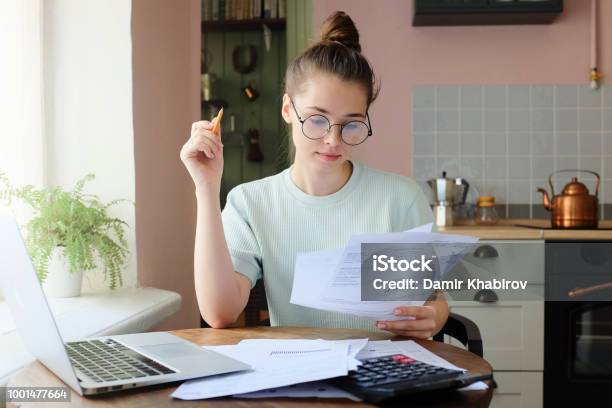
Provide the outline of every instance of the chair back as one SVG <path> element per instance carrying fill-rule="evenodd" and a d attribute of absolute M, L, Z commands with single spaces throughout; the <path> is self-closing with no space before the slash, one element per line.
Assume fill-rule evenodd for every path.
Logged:
<path fill-rule="evenodd" d="M 244 311 L 245 319 L 245 326 L 249 327 L 260 326 L 269 326 L 270 322 L 267 316 L 268 307 L 263 280 L 260 279 L 250 292 L 250 296 Z"/>

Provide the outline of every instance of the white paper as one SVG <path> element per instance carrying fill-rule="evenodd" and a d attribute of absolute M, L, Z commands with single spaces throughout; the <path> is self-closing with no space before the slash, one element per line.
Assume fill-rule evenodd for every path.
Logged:
<path fill-rule="evenodd" d="M 355 280 L 360 282 L 361 276 L 361 245 L 365 243 L 400 243 L 411 244 L 406 246 L 406 250 L 414 253 L 415 257 L 426 253 L 434 252 L 440 263 L 440 277 L 444 276 L 467 252 L 470 245 L 478 241 L 476 237 L 425 232 L 422 231 L 422 227 L 418 227 L 413 230 L 401 232 L 378 234 L 364 234 L 352 236 L 343 251 L 341 261 L 336 268 L 335 276 L 342 282 L 348 282 L 348 277 L 351 277 L 353 281 L 351 285 L 346 285 L 347 290 L 339 292 L 342 300 L 352 300 L 359 299 L 361 295 L 360 285 L 355 285 Z M 328 292 L 324 294 L 338 299 L 338 294 Z"/>
<path fill-rule="evenodd" d="M 382 340 L 378 341 L 369 341 L 365 347 L 358 353 L 357 358 L 363 360 L 396 354 L 400 354 L 403 352 L 396 343 L 400 343 L 396 341 L 393 342 L 389 340 Z"/>
<path fill-rule="evenodd" d="M 299 398 L 306 398 L 310 397 L 323 398 L 346 398 L 355 401 L 361 401 L 361 399 L 349 393 L 323 381 L 316 381 L 307 383 L 291 385 L 286 387 L 276 388 L 238 395 L 233 396 L 237 398 L 248 398 L 252 399 L 259 398 L 276 398 L 280 397 Z"/>
<path fill-rule="evenodd" d="M 362 302 L 358 299 L 354 301 L 336 301 L 332 299 L 323 299 L 323 293 L 325 286 L 320 283 L 329 281 L 334 272 L 334 266 L 339 262 L 342 255 L 342 250 L 323 251 L 301 253 L 297 253 L 292 293 L 291 294 L 290 303 L 321 310 L 350 314 L 374 320 L 395 320 L 399 318 L 391 313 L 396 306 L 406 305 L 410 302 Z"/>
<path fill-rule="evenodd" d="M 241 342 L 237 345 L 205 347 L 251 365 L 253 369 L 251 370 L 192 380 L 184 383 L 175 390 L 172 396 L 176 398 L 188 400 L 211 398 L 251 392 L 255 391 L 347 375 L 349 343 L 337 343 L 321 340 L 268 340 L 262 341 Z"/>
<path fill-rule="evenodd" d="M 268 389 L 249 393 L 232 395 L 238 398 L 260 398 L 283 397 L 307 397 L 330 398 L 348 398 L 358 402 L 362 400 L 347 392 L 321 381 L 316 381 L 307 383 L 290 385 L 290 386 Z M 347 371 L 355 370 L 363 363 L 356 359 L 357 354 L 365 347 L 368 342 L 367 338 L 361 339 L 329 340 L 334 344 L 348 345 L 347 367 Z M 253 344 L 264 341 L 270 341 L 266 339 L 246 339 L 239 343 Z"/>
<path fill-rule="evenodd" d="M 392 311 L 399 306 L 421 306 L 424 300 L 413 300 L 361 301 L 361 243 L 414 243 L 415 253 L 424 253 L 426 245 L 430 249 L 431 245 L 441 243 L 448 244 L 436 249 L 442 273 L 446 273 L 466 252 L 466 245 L 476 242 L 478 238 L 425 232 L 431 229 L 431 224 L 427 224 L 409 231 L 381 234 L 364 234 L 351 237 L 346 247 L 341 249 L 301 253 L 297 253 L 290 303 L 317 309 L 349 314 L 373 320 L 395 320 L 406 319 L 406 316 L 395 316 Z"/>
<path fill-rule="evenodd" d="M 434 223 L 427 223 L 429 224 L 424 224 L 420 226 L 407 230 L 404 231 L 406 232 L 432 232 L 433 224 Z"/>
<path fill-rule="evenodd" d="M 362 364 L 356 357 L 359 352 L 368 344 L 368 338 L 364 338 L 360 339 L 329 340 L 317 339 L 324 342 L 327 341 L 335 344 L 348 345 L 347 366 L 347 370 L 356 370 L 358 366 Z M 276 340 L 264 339 L 245 339 L 240 342 L 239 345 L 258 346 L 262 346 L 267 342 L 274 341 L 281 346 L 286 341 L 288 345 L 296 339 L 280 339 Z"/>
<path fill-rule="evenodd" d="M 326 398 L 348 398 L 354 401 L 360 401 L 362 400 L 347 392 L 321 381 L 314 381 L 308 383 L 296 384 L 285 387 L 275 388 L 247 393 L 234 395 L 234 397 L 241 398 L 256 398 L 289 397 L 303 398 L 307 397 Z M 336 344 L 344 344 L 348 345 L 347 368 L 348 371 L 355 370 L 362 364 L 356 357 L 359 352 L 368 344 L 368 338 L 364 339 L 328 340 Z M 260 339 L 254 340 L 243 340 L 239 343 L 253 344 L 253 342 L 260 342 Z"/>

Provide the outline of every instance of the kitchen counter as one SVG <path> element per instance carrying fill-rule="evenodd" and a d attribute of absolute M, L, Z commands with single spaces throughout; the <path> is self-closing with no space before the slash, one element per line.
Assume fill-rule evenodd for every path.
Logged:
<path fill-rule="evenodd" d="M 464 222 L 458 221 L 455 225 L 447 227 L 438 227 L 439 231 L 451 234 L 468 235 L 487 240 L 572 240 L 576 239 L 587 240 L 612 240 L 612 229 L 608 230 L 599 230 L 595 229 L 589 230 L 551 229 L 545 229 L 550 227 L 550 221 L 547 219 L 501 219 L 499 223 L 493 226 L 481 226 L 477 225 L 472 222 Z M 600 221 L 600 228 L 612 228 L 612 221 Z M 530 227 L 518 226 L 516 224 L 529 226 Z"/>

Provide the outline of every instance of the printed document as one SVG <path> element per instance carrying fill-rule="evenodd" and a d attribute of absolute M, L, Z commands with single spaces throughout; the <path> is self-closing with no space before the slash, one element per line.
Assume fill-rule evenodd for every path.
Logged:
<path fill-rule="evenodd" d="M 290 303 L 312 308 L 354 315 L 373 320 L 395 320 L 407 318 L 393 315 L 393 310 L 399 306 L 421 306 L 424 300 L 403 300 L 361 301 L 361 243 L 406 243 L 411 252 L 418 254 L 435 250 L 440 264 L 440 273 L 443 277 L 467 252 L 469 245 L 475 243 L 478 239 L 474 237 L 424 232 L 426 228 L 432 229 L 430 224 L 409 231 L 381 234 L 364 234 L 351 237 L 346 247 L 332 250 L 298 253 L 296 257 L 293 286 Z"/>
<path fill-rule="evenodd" d="M 176 398 L 187 400 L 211 398 L 251 392 L 347 375 L 349 369 L 356 367 L 355 356 L 367 342 L 367 339 L 344 341 L 306 340 L 284 340 L 256 339 L 245 340 L 236 345 L 204 347 L 244 362 L 252 366 L 251 370 L 186 381 L 171 395 Z"/>

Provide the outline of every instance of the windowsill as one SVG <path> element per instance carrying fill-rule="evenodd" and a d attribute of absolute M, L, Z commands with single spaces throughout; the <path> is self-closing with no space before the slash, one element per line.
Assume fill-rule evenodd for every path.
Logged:
<path fill-rule="evenodd" d="M 181 296 L 174 292 L 152 288 L 127 288 L 114 291 L 94 294 L 84 294 L 79 297 L 72 298 L 50 299 L 49 303 L 62 336 L 65 341 L 83 338 L 108 335 L 143 332 L 160 323 L 178 311 L 181 303 Z M 26 350 L 16 330 L 6 303 L 0 303 L 0 349 L 2 353 L 0 360 L 0 386 L 5 383 L 9 375 L 34 359 L 32 355 Z"/>

